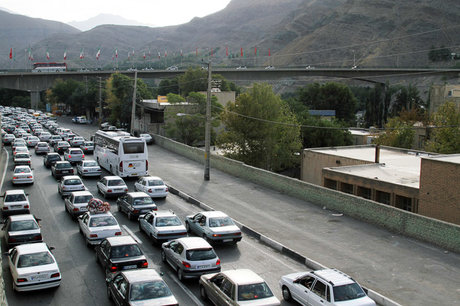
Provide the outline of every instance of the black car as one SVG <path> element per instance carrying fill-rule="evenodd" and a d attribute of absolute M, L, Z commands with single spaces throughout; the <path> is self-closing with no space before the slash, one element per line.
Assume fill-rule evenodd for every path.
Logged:
<path fill-rule="evenodd" d="M 121 196 L 117 200 L 118 211 L 125 212 L 130 220 L 137 219 L 140 215 L 145 214 L 153 210 L 157 211 L 157 206 L 149 195 L 143 192 L 130 192 L 126 194 Z"/>
<path fill-rule="evenodd" d="M 70 144 L 66 141 L 60 141 L 56 143 L 55 143 L 54 147 L 54 151 L 60 154 L 63 154 L 69 147 L 70 149 Z"/>
<path fill-rule="evenodd" d="M 148 262 L 142 251 L 135 240 L 130 236 L 116 236 L 107 238 L 101 241 L 101 243 L 95 247 L 96 259 L 99 262 L 106 272 L 106 274 L 123 270 L 143 268 L 148 268 Z"/>
<path fill-rule="evenodd" d="M 62 160 L 61 156 L 57 153 L 48 153 L 44 156 L 43 163 L 46 168 L 50 168 L 54 163 L 58 161 L 62 161 Z"/>
<path fill-rule="evenodd" d="M 58 179 L 59 178 L 64 177 L 62 176 L 70 175 L 74 174 L 74 170 L 71 164 L 67 161 L 56 161 L 51 167 L 52 176 Z"/>

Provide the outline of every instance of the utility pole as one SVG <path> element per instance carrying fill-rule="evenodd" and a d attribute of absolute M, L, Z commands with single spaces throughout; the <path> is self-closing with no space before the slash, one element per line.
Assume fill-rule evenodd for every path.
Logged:
<path fill-rule="evenodd" d="M 102 121 L 103 112 L 102 109 L 102 77 L 99 77 L 99 121 L 99 126 L 101 125 Z"/>
<path fill-rule="evenodd" d="M 132 101 L 132 110 L 131 117 L 130 130 L 130 134 L 133 135 L 134 131 L 135 112 L 136 99 L 137 81 L 137 69 L 135 69 L 134 84 L 133 94 Z"/>
<path fill-rule="evenodd" d="M 204 180 L 209 182 L 210 178 L 210 152 L 211 130 L 210 128 L 211 124 L 211 80 L 212 75 L 211 68 L 211 60 L 209 60 L 208 65 L 208 81 L 207 96 L 206 111 L 205 134 L 205 161 Z"/>

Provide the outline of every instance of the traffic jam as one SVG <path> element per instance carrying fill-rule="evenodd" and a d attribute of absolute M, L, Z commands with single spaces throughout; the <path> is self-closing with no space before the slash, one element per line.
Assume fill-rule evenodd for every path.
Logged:
<path fill-rule="evenodd" d="M 161 178 L 148 173 L 148 161 L 127 162 L 121 155 L 148 153 L 146 139 L 133 137 L 122 131 L 97 131 L 97 137 L 86 139 L 57 124 L 55 119 L 42 113 L 0 106 L 2 141 L 9 158 L 6 165 L 0 200 L 2 213 L 2 241 L 3 264 L 7 263 L 9 274 L 5 286 L 10 286 L 16 295 L 25 291 L 55 292 L 66 283 L 65 270 L 55 254 L 63 245 L 50 246 L 43 232 L 48 216 L 35 208 L 39 205 L 31 194 L 50 175 L 55 183 L 46 189 L 53 189 L 61 200 L 62 212 L 72 221 L 81 238 L 72 240 L 94 251 L 94 259 L 105 275 L 97 283 L 105 283 L 106 300 L 116 305 L 180 305 L 204 304 L 209 305 L 286 305 L 291 303 L 309 305 L 376 305 L 363 288 L 349 276 L 336 269 L 309 271 L 305 268 L 299 272 L 279 274 L 276 285 L 269 284 L 263 275 L 245 267 L 241 268 L 234 262 L 226 264 L 222 251 L 236 253 L 245 239 L 240 229 L 228 215 L 221 211 L 194 211 L 188 215 L 175 213 L 166 200 L 169 196 L 168 187 Z M 176 288 L 184 288 L 184 284 L 197 290 L 199 298 L 186 297 Z M 161 269 L 154 263 L 152 252 L 141 243 L 146 240 L 154 247 L 155 256 L 159 256 Z M 103 164 L 101 160 L 110 152 L 118 162 Z M 138 229 L 125 227 L 125 222 L 132 222 Z M 127 177 L 128 171 L 134 171 L 135 178 Z M 174 282 L 169 281 L 172 274 Z"/>

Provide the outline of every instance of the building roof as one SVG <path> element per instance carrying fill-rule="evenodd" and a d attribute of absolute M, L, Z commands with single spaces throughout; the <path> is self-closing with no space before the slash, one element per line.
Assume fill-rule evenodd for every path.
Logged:
<path fill-rule="evenodd" d="M 441 155 L 425 157 L 430 159 L 437 160 L 445 162 L 460 164 L 460 154 L 453 154 L 449 155 Z"/>

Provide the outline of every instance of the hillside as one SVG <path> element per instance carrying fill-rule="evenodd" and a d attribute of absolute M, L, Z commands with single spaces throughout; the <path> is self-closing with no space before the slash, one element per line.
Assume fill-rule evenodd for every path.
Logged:
<path fill-rule="evenodd" d="M 214 61 L 218 64 L 237 66 L 244 64 L 248 66 L 258 65 L 293 66 L 351 67 L 355 61 L 359 67 L 417 67 L 453 65 L 453 61 L 441 64 L 429 62 L 427 54 L 432 46 L 446 46 L 453 52 L 460 53 L 460 38 L 457 34 L 459 29 L 460 5 L 459 0 L 416 0 L 412 1 L 384 0 L 373 1 L 363 0 L 232 0 L 226 8 L 218 12 L 202 18 L 196 18 L 188 23 L 176 26 L 157 28 L 134 26 L 103 25 L 85 32 L 63 27 L 53 36 L 43 33 L 40 40 L 33 44 L 28 36 L 36 38 L 39 34 L 29 35 L 30 27 L 21 26 L 21 22 L 15 21 L 6 27 L 4 19 L 0 15 L 2 34 L 8 31 L 8 40 L 1 40 L 2 47 L 6 44 L 23 46 L 31 44 L 37 60 L 44 60 L 46 49 L 50 50 L 55 60 L 61 60 L 66 49 L 70 67 L 114 65 L 112 58 L 117 48 L 119 56 L 119 64 L 134 65 L 141 68 L 147 64 L 142 56 L 144 52 L 151 51 L 152 57 L 146 59 L 151 64 L 160 63 L 157 56 L 161 54 L 161 65 L 177 64 L 181 61 L 198 61 L 213 48 Z M 77 57 L 83 48 L 86 56 L 83 61 Z M 103 53 L 97 62 L 95 55 L 99 47 Z M 233 58 L 229 59 L 225 54 L 227 46 Z M 135 53 L 127 63 L 128 55 L 133 49 Z M 260 51 L 256 60 L 254 52 L 255 46 Z M 28 18 L 12 14 L 9 18 Z M 244 48 L 244 57 L 240 58 L 240 48 Z M 199 49 L 199 56 L 195 57 L 195 49 Z M 0 64 L 6 65 L 3 56 Z M 185 54 L 180 58 L 180 49 Z M 268 57 L 269 47 L 272 57 Z"/>

